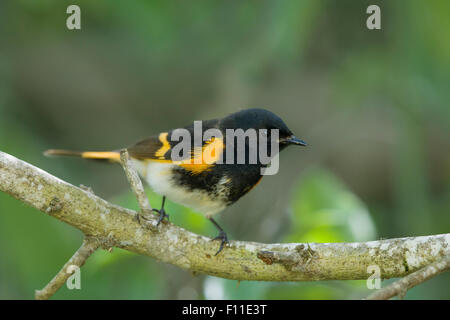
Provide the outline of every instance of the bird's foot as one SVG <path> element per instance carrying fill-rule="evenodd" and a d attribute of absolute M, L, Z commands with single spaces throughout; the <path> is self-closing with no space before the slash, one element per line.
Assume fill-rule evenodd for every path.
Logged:
<path fill-rule="evenodd" d="M 216 253 L 215 256 L 217 256 L 223 249 L 225 244 L 229 243 L 228 238 L 226 233 L 222 230 L 223 231 L 220 231 L 218 236 L 212 239 L 211 241 L 220 240 L 221 240 L 221 243 L 219 249 Z"/>
<path fill-rule="evenodd" d="M 164 208 L 159 209 L 161 210 L 153 209 L 152 210 L 152 211 L 157 212 L 159 216 L 158 219 L 156 226 L 160 226 L 158 225 L 166 218 L 168 222 L 169 220 L 169 215 L 165 212 Z"/>

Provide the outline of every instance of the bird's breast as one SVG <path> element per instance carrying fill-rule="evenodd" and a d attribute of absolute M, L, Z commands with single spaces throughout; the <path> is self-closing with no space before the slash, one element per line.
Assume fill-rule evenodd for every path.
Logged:
<path fill-rule="evenodd" d="M 224 176 L 220 177 L 218 176 L 202 174 L 203 175 L 193 175 L 187 170 L 175 164 L 149 161 L 135 161 L 135 166 L 140 174 L 147 182 L 155 192 L 166 197 L 172 201 L 190 208 L 209 217 L 225 209 L 229 203 L 228 198 L 229 192 L 231 185 L 231 180 Z"/>

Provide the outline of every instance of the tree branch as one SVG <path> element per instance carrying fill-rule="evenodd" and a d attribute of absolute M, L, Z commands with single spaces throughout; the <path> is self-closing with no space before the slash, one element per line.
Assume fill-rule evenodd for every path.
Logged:
<path fill-rule="evenodd" d="M 151 214 L 152 210 L 147 195 L 146 196 L 142 182 L 137 173 L 130 164 L 129 159 L 128 153 L 126 149 L 125 149 L 120 152 L 120 158 L 121 164 L 126 174 L 128 181 L 130 184 L 131 188 L 135 195 L 138 201 L 140 209 L 141 209 L 141 213 L 137 215 L 138 222 L 141 222 L 141 218 L 146 221 L 150 220 L 146 217 Z M 157 226 L 152 225 L 154 229 Z"/>
<path fill-rule="evenodd" d="M 445 271 L 450 270 L 450 255 L 448 255 L 443 258 L 415 272 L 414 272 L 384 288 L 380 289 L 372 294 L 365 299 L 370 300 L 386 300 L 391 298 L 397 296 L 403 297 L 409 289 L 418 285 Z"/>
<path fill-rule="evenodd" d="M 35 300 L 44 300 L 48 299 L 64 284 L 74 271 L 73 266 L 80 268 L 82 267 L 90 255 L 94 252 L 100 247 L 100 243 L 97 239 L 93 238 L 85 238 L 82 245 L 75 253 L 72 257 L 63 267 L 53 279 L 41 290 L 35 290 Z"/>
<path fill-rule="evenodd" d="M 136 219 L 136 212 L 112 204 L 80 188 L 76 187 L 10 155 L 0 152 L 0 190 L 37 209 L 77 228 L 85 234 L 118 247 L 163 261 L 197 273 L 203 273 L 224 278 L 242 280 L 293 281 L 365 279 L 370 275 L 367 271 L 368 266 L 377 265 L 381 268 L 381 278 L 401 277 L 418 270 L 450 253 L 450 234 L 403 238 L 355 243 L 308 243 L 266 244 L 251 242 L 233 241 L 218 255 L 214 257 L 218 244 L 203 236 L 192 233 L 170 223 L 162 224 L 153 231 L 142 226 Z M 151 215 L 148 219 L 152 224 L 156 224 L 156 216 Z"/>

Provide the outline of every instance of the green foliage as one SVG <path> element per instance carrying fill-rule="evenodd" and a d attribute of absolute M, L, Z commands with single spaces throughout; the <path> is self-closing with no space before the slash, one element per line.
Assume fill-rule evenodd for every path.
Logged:
<path fill-rule="evenodd" d="M 294 190 L 291 204 L 292 212 L 292 223 L 289 232 L 284 236 L 283 242 L 340 242 L 367 241 L 376 239 L 375 227 L 367 208 L 361 200 L 345 186 L 341 180 L 329 171 L 323 168 L 316 167 L 307 170 L 299 180 Z M 326 281 L 319 284 L 309 282 L 296 284 L 277 283 L 268 287 L 265 294 L 267 299 L 338 299 L 344 296 L 364 296 L 365 281 Z"/>
<path fill-rule="evenodd" d="M 240 300 L 253 299 L 264 299 L 268 288 L 270 287 L 270 283 L 266 282 L 246 281 L 239 281 L 223 279 L 209 276 L 204 280 L 203 284 L 203 288 L 204 298 L 209 299 L 232 299 L 230 300 L 236 299 Z"/>
<path fill-rule="evenodd" d="M 65 28 L 65 8 L 74 1 L 0 0 L 0 150 L 10 153 L 76 185 L 81 183 L 91 186 L 97 194 L 117 204 L 137 210 L 137 203 L 120 168 L 70 159 L 45 159 L 41 154 L 46 148 L 103 149 L 123 147 L 137 139 L 193 120 L 220 116 L 248 105 L 267 107 L 282 115 L 294 132 L 312 144 L 304 153 L 287 152 L 281 172 L 300 172 L 300 177 L 290 174 L 271 182 L 265 181 L 251 193 L 258 200 L 244 208 L 245 199 L 226 211 L 231 239 L 234 226 L 249 222 L 248 239 L 261 229 L 258 199 L 273 202 L 275 211 L 291 210 L 289 229 L 280 223 L 279 233 L 266 241 L 345 242 L 449 232 L 450 220 L 450 147 L 448 129 L 450 122 L 449 91 L 450 54 L 449 1 L 443 0 L 397 2 L 379 1 L 382 12 L 382 31 L 370 31 L 365 28 L 366 9 L 370 1 L 299 0 L 254 2 L 214 1 L 105 1 L 75 0 L 82 10 L 82 31 L 72 32 Z M 342 299 L 363 297 L 368 294 L 363 281 L 307 283 L 272 283 L 238 282 L 191 274 L 115 248 L 112 253 L 97 251 L 82 269 L 82 291 L 62 289 L 55 296 L 62 299 L 95 298 L 178 298 L 181 289 L 188 287 L 194 298 Z M 81 244 L 82 235 L 76 230 L 0 193 L 0 298 L 32 298 L 34 290 L 43 287 Z M 204 217 L 169 201 L 166 208 L 172 222 L 193 232 L 215 237 L 217 231 Z M 407 298 L 449 298 L 450 278 L 449 273 L 408 292 Z M 269 183 L 278 183 L 272 188 L 292 195 L 289 202 L 278 201 L 265 187 Z M 152 206 L 159 209 L 162 197 L 148 190 Z M 286 189 L 286 184 L 298 180 L 292 189 Z"/>
<path fill-rule="evenodd" d="M 294 190 L 293 205 L 293 221 L 290 233 L 286 235 L 284 240 L 290 242 L 337 242 L 366 241 L 376 239 L 375 227 L 369 213 L 367 208 L 357 196 L 346 188 L 344 184 L 330 172 L 323 169 L 315 168 L 317 169 L 309 169 L 302 177 L 298 185 Z"/>
<path fill-rule="evenodd" d="M 141 299 L 144 297 L 147 299 L 157 299 L 164 295 L 165 287 L 164 274 L 164 270 L 157 264 L 145 257 L 130 253 L 120 249 L 114 249 L 112 253 L 105 251 L 98 251 L 91 256 L 85 265 L 81 270 L 81 290 L 70 290 L 64 286 L 56 293 L 55 298 L 60 299 Z"/>

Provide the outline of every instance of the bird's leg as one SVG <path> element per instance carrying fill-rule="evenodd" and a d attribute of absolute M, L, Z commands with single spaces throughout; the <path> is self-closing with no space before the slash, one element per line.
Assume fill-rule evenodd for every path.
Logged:
<path fill-rule="evenodd" d="M 158 223 L 157 221 L 157 226 L 159 226 L 159 225 L 164 218 L 168 218 L 166 219 L 169 220 L 169 215 L 165 212 L 164 208 L 165 202 L 166 197 L 164 196 L 163 196 L 161 209 L 157 210 L 158 209 L 154 209 L 150 210 L 153 212 L 154 211 L 158 213 L 159 214 Z"/>
<path fill-rule="evenodd" d="M 221 240 L 221 243 L 219 249 L 216 253 L 215 255 L 217 255 L 221 252 L 223 248 L 226 243 L 230 243 L 228 241 L 227 235 L 225 232 L 218 224 L 214 219 L 210 218 L 209 219 L 219 231 L 219 235 L 211 240 L 212 241 L 217 240 Z"/>

